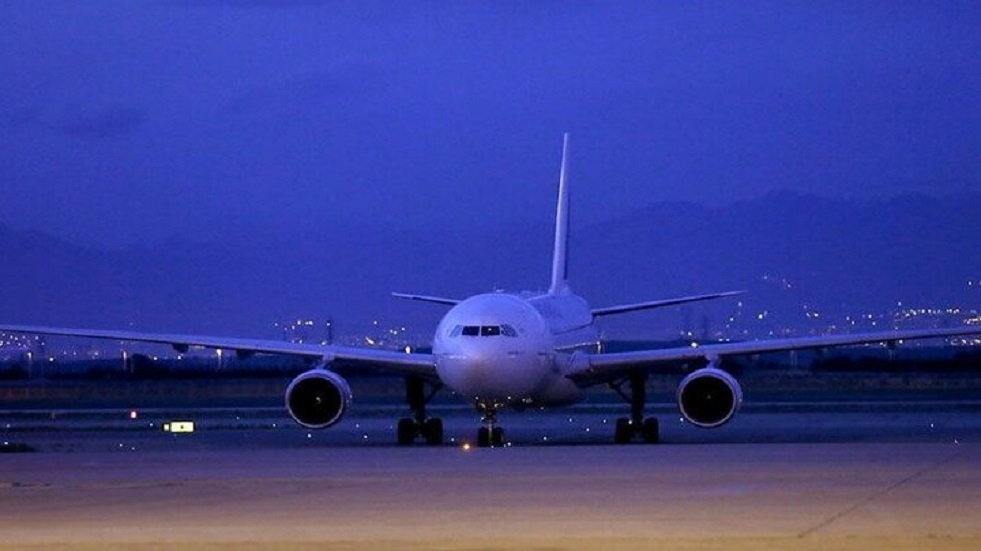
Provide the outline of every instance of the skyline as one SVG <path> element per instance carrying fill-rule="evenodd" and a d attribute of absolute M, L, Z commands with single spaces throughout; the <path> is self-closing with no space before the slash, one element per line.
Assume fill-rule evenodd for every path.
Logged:
<path fill-rule="evenodd" d="M 177 239 L 207 241 L 264 232 L 305 234 L 329 226 L 385 225 L 395 230 L 444 231 L 528 226 L 552 209 L 562 131 L 572 133 L 570 177 L 575 189 L 574 218 L 588 224 L 618 217 L 635 207 L 669 201 L 722 205 L 785 189 L 824 197 L 873 198 L 907 193 L 944 194 L 978 191 L 981 165 L 981 75 L 975 53 L 981 50 L 981 7 L 969 2 L 896 6 L 868 2 L 809 7 L 764 5 L 621 4 L 603 9 L 582 5 L 393 5 L 379 3 L 215 2 L 4 4 L 0 9 L 0 75 L 0 165 L 5 181 L 0 224 L 47 233 L 89 247 L 119 247 Z"/>

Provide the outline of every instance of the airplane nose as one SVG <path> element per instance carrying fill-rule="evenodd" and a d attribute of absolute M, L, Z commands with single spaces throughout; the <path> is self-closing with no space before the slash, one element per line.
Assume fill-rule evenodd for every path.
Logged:
<path fill-rule="evenodd" d="M 534 393 L 542 384 L 544 373 L 538 364 L 537 358 L 526 353 L 515 352 L 506 354 L 493 354 L 448 355 L 437 358 L 437 372 L 444 383 L 453 391 L 477 400 L 505 402 L 526 397 Z"/>

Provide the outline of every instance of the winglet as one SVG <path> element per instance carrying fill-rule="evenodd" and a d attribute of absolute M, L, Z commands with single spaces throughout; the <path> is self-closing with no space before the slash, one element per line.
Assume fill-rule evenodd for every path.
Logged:
<path fill-rule="evenodd" d="M 555 238 L 553 254 L 551 285 L 548 294 L 553 295 L 568 292 L 569 288 L 567 282 L 568 256 L 569 190 L 567 183 L 567 160 L 569 133 L 564 133 L 563 138 L 562 160 L 560 169 L 558 197 L 556 213 Z"/>

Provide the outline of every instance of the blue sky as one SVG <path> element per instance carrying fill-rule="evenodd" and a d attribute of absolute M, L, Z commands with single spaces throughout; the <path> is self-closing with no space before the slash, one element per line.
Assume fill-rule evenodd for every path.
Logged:
<path fill-rule="evenodd" d="M 488 227 L 521 224 L 550 215 L 563 131 L 573 134 L 571 172 L 579 218 L 598 220 L 665 199 L 717 204 L 787 189 L 833 197 L 866 197 L 908 192 L 945 193 L 978 190 L 981 165 L 981 4 L 974 2 L 621 2 L 414 2 L 218 1 L 104 2 L 5 2 L 0 5 L 0 224 L 44 231 L 82 244 L 117 246 L 178 236 L 212 239 L 257 231 L 290 232 L 331 224 L 426 228 L 442 231 L 469 225 Z"/>

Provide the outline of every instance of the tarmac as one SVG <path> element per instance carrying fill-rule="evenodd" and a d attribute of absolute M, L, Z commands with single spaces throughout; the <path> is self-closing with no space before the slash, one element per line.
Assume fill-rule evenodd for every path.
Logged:
<path fill-rule="evenodd" d="M 296 427 L 274 410 L 187 410 L 178 413 L 197 424 L 193 434 L 167 434 L 159 428 L 175 411 L 118 411 L 0 412 L 0 440 L 32 448 L 38 452 L 0 454 L 0 549 L 314 548 L 345 549 L 750 549 L 981 549 L 981 408 L 976 404 L 921 403 L 841 408 L 826 405 L 801 411 L 746 413 L 719 431 L 699 430 L 664 414 L 662 445 L 609 445 L 612 419 L 606 409 L 583 407 L 551 413 L 527 412 L 503 417 L 511 443 L 491 450 L 464 447 L 477 419 L 466 408 L 443 411 L 450 440 L 445 446 L 401 448 L 391 444 L 396 411 L 370 407 L 331 430 L 311 432 Z"/>

